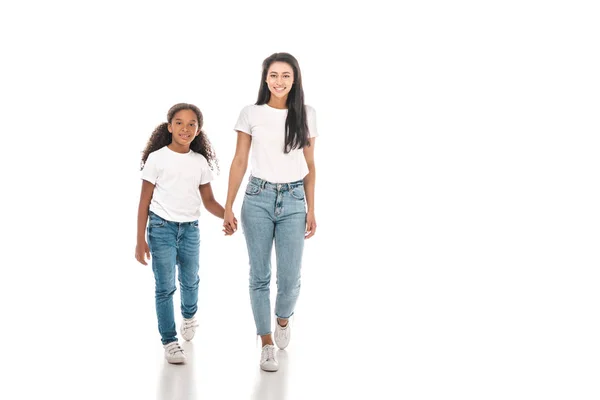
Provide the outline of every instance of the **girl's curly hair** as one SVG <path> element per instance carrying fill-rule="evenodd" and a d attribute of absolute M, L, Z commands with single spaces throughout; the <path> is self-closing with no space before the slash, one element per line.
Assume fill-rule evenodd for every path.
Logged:
<path fill-rule="evenodd" d="M 149 154 L 165 146 L 169 145 L 172 141 L 172 135 L 167 128 L 176 113 L 182 110 L 192 110 L 197 116 L 199 133 L 190 144 L 191 150 L 204 156 L 208 162 L 210 169 L 219 171 L 218 161 L 216 155 L 206 134 L 202 129 L 203 123 L 203 116 L 199 108 L 193 104 L 183 103 L 178 103 L 169 109 L 167 116 L 167 122 L 162 123 L 155 128 L 148 141 L 145 148 L 142 153 L 141 166 L 142 170 L 149 155 Z"/>

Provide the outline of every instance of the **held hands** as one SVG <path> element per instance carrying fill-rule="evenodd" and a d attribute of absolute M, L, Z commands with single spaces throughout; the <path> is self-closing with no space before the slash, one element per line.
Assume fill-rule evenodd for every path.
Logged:
<path fill-rule="evenodd" d="M 231 235 L 237 231 L 237 220 L 234 215 L 232 210 L 228 210 L 226 209 L 224 214 L 223 223 L 223 233 L 224 231 L 226 236 L 230 236 Z"/>
<path fill-rule="evenodd" d="M 142 264 L 144 265 L 148 265 L 146 261 L 146 259 L 150 260 L 150 252 L 148 244 L 147 244 L 146 240 L 142 240 L 144 241 L 139 241 L 136 246 L 135 255 L 136 260 Z"/>
<path fill-rule="evenodd" d="M 222 231 L 225 233 L 225 236 L 232 236 L 235 231 L 228 225 L 224 224 L 223 227 Z"/>
<path fill-rule="evenodd" d="M 316 230 L 317 226 L 315 216 L 313 211 L 308 211 L 306 217 L 306 222 L 305 239 L 308 239 L 312 237 L 316 232 Z"/>

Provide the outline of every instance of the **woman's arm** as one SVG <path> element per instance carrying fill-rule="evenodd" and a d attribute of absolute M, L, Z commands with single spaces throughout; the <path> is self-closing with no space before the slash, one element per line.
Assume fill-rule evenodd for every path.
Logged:
<path fill-rule="evenodd" d="M 136 260 L 142 264 L 147 265 L 146 259 L 150 259 L 150 253 L 145 234 L 149 211 L 149 206 L 152 198 L 155 185 L 145 180 L 142 180 L 142 186 L 138 211 L 137 228 L 137 241 L 135 255 Z"/>
<path fill-rule="evenodd" d="M 234 216 L 232 208 L 242 180 L 247 170 L 248 158 L 251 146 L 252 136 L 246 133 L 237 130 L 238 133 L 236 147 L 236 151 L 231 165 L 228 186 L 228 192 L 225 206 L 224 219 L 224 225 L 226 229 L 228 224 L 235 232 L 237 229 L 237 221 Z"/>
<path fill-rule="evenodd" d="M 305 196 L 307 204 L 306 239 L 310 238 L 315 234 L 317 225 L 316 223 L 315 214 L 314 194 L 315 190 L 316 172 L 314 158 L 315 137 L 310 139 L 310 146 L 306 146 L 303 148 L 304 156 L 306 160 L 309 172 L 304 179 Z"/>

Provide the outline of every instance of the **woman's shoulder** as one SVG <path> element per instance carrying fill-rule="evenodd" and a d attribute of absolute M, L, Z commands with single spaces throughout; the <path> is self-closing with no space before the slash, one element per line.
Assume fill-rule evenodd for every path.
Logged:
<path fill-rule="evenodd" d="M 306 104 L 305 105 L 305 109 L 307 113 L 315 113 L 315 108 L 310 105 Z"/>
<path fill-rule="evenodd" d="M 247 104 L 249 105 L 245 105 L 241 110 L 242 113 L 248 113 L 260 106 L 259 106 L 255 104 Z"/>

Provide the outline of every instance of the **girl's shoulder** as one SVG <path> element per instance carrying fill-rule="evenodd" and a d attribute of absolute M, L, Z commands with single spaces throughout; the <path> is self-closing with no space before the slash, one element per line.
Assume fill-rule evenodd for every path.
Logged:
<path fill-rule="evenodd" d="M 168 149 L 167 145 L 163 145 L 165 146 L 158 148 L 160 149 L 155 150 L 149 154 L 158 154 L 165 153 Z"/>
<path fill-rule="evenodd" d="M 190 150 L 190 156 L 194 158 L 195 162 L 197 162 L 203 165 L 209 166 L 208 165 L 208 161 L 205 156 L 198 152 L 196 152 L 192 150 L 191 152 Z"/>
<path fill-rule="evenodd" d="M 149 153 L 148 155 L 148 159 L 153 158 L 161 157 L 161 155 L 165 153 L 165 149 L 167 149 L 167 146 L 164 146 L 160 148 Z"/>

